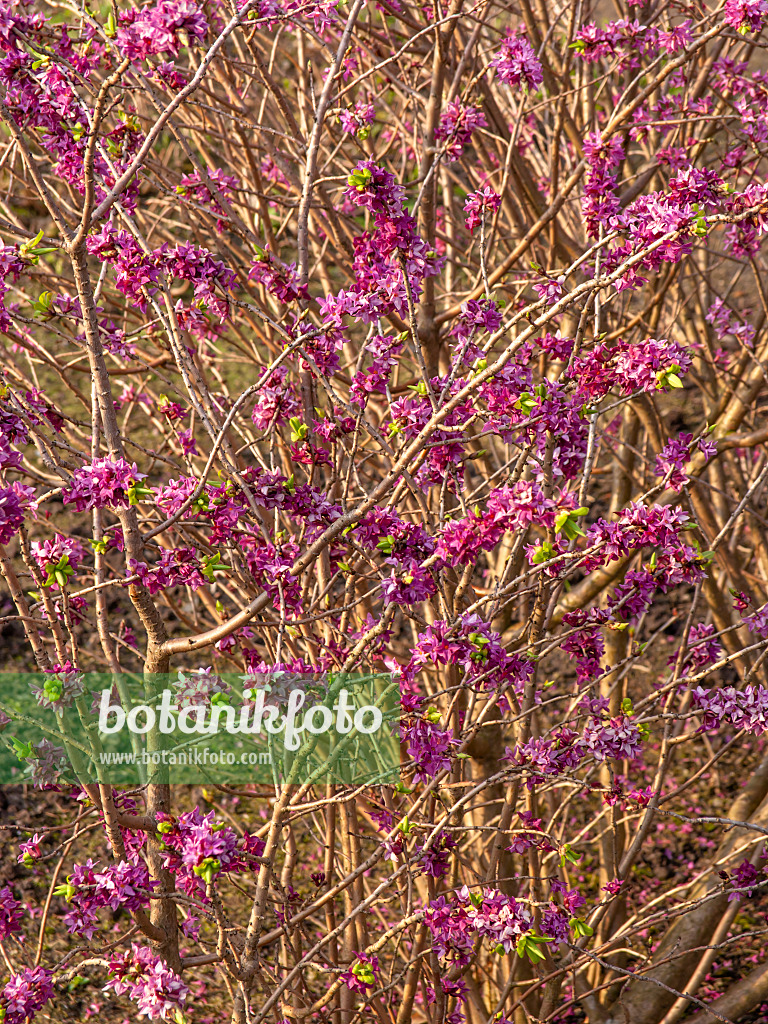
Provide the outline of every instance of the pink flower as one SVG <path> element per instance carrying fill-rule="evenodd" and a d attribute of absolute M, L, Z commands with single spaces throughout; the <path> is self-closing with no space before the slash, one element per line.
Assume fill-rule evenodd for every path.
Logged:
<path fill-rule="evenodd" d="M 51 999 L 54 991 L 50 972 L 41 966 L 33 968 L 25 968 L 10 979 L 2 991 L 2 1002 L 0 1006 L 5 1009 L 4 1024 L 24 1024 L 31 1018 Z"/>
<path fill-rule="evenodd" d="M 182 1008 L 189 994 L 189 987 L 167 965 L 148 948 L 132 943 L 130 952 L 114 954 L 109 964 L 112 977 L 105 986 L 105 990 L 113 989 L 118 996 L 125 994 L 138 1005 L 139 1015 L 166 1020 L 177 1010 Z"/>
<path fill-rule="evenodd" d="M 117 33 L 117 41 L 122 54 L 133 59 L 144 59 L 152 55 L 165 54 L 177 56 L 182 44 L 180 33 L 185 33 L 190 43 L 202 41 L 208 30 L 208 23 L 204 13 L 192 0 L 162 0 L 154 6 L 130 10 L 121 16 L 121 25 Z"/>
<path fill-rule="evenodd" d="M 25 513 L 34 508 L 34 490 L 31 486 L 15 483 L 8 487 L 0 487 L 0 544 L 6 544 L 14 535 L 24 521 Z"/>
<path fill-rule="evenodd" d="M 488 185 L 482 189 L 468 194 L 463 208 L 468 215 L 465 222 L 467 228 L 472 235 L 475 229 L 481 222 L 484 213 L 490 216 L 499 208 L 501 197 L 492 190 Z"/>
<path fill-rule="evenodd" d="M 146 478 L 146 474 L 140 473 L 135 463 L 130 465 L 122 458 L 115 460 L 104 457 L 76 471 L 70 484 L 62 489 L 62 500 L 66 503 L 74 502 L 77 511 L 106 507 L 125 507 L 129 505 L 129 488 L 136 482 Z"/>
<path fill-rule="evenodd" d="M 504 84 L 514 87 L 521 85 L 526 89 L 537 90 L 543 81 L 543 72 L 541 64 L 532 46 L 523 36 L 509 36 L 502 43 L 501 50 L 491 59 L 490 66 L 496 69 L 500 79 Z"/>
<path fill-rule="evenodd" d="M 9 887 L 5 886 L 0 892 L 0 942 L 12 934 L 21 931 L 20 924 L 24 916 L 21 904 L 15 899 Z"/>
<path fill-rule="evenodd" d="M 723 16 L 725 22 L 740 32 L 758 32 L 762 27 L 764 18 L 768 10 L 768 0 L 726 0 Z"/>
<path fill-rule="evenodd" d="M 470 141 L 472 134 L 479 129 L 488 125 L 484 113 L 478 108 L 464 105 L 456 99 L 446 104 L 434 136 L 437 141 L 446 140 L 446 156 L 449 161 L 455 161 L 459 158 Z"/>

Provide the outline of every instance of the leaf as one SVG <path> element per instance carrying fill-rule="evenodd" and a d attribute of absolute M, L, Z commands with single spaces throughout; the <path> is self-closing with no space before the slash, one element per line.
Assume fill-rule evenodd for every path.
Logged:
<path fill-rule="evenodd" d="M 33 751 L 31 742 L 24 742 L 13 736 L 9 736 L 13 748 L 19 760 L 24 760 L 32 756 Z"/>

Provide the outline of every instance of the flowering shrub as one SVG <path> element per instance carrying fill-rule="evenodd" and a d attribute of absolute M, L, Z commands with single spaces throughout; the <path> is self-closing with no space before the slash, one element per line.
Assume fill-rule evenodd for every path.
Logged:
<path fill-rule="evenodd" d="M 0 347 L 0 628 L 9 666 L 43 674 L 32 695 L 54 721 L 90 710 L 89 671 L 123 674 L 173 674 L 175 710 L 226 706 L 229 672 L 250 679 L 375 670 L 394 673 L 401 693 L 400 782 L 354 789 L 336 784 L 209 786 L 66 784 L 67 741 L 56 732 L 29 746 L 14 736 L 0 686 L 0 743 L 16 774 L 2 797 L 0 1020 L 131 1020 L 428 1024 L 665 1024 L 768 1020 L 768 962 L 765 958 L 768 812 L 768 350 L 765 234 L 768 227 L 767 0 L 584 3 L 414 4 L 399 0 L 150 0 L 101 6 L 8 0 L 0 15 Z"/>

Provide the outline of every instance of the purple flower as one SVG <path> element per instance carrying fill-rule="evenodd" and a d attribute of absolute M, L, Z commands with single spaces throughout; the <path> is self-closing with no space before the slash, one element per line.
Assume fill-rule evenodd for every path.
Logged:
<path fill-rule="evenodd" d="M 251 416 L 253 422 L 258 430 L 264 431 L 275 425 L 287 422 L 292 417 L 300 413 L 301 408 L 294 384 L 288 380 L 288 367 L 280 366 L 271 373 L 268 379 L 258 392 Z"/>
<path fill-rule="evenodd" d="M 672 27 L 667 31 L 659 31 L 658 36 L 658 45 L 665 51 L 669 53 L 675 53 L 690 46 L 693 40 L 692 25 L 691 21 L 687 19 L 678 25 Z"/>
<path fill-rule="evenodd" d="M 552 499 L 545 498 L 542 490 L 536 483 L 520 481 L 511 487 L 502 488 L 492 491 L 489 497 L 485 515 L 478 508 L 475 513 L 464 519 L 447 523 L 437 544 L 437 551 L 443 560 L 453 565 L 468 564 L 474 561 L 481 551 L 492 550 L 499 542 L 506 532 L 522 529 L 534 522 L 544 526 L 554 526 L 556 505 Z"/>
<path fill-rule="evenodd" d="M 744 616 L 744 622 L 751 631 L 756 633 L 764 638 L 768 638 L 768 603 L 750 616 Z M 744 595 L 738 595 L 736 606 L 743 611 L 748 607 L 749 601 L 744 599 Z"/>
<path fill-rule="evenodd" d="M 591 22 L 584 26 L 577 35 L 576 39 L 577 49 L 586 63 L 592 63 L 611 53 L 613 49 L 608 32 L 598 27 L 595 23 Z"/>
<path fill-rule="evenodd" d="M 715 628 L 712 624 L 697 623 L 690 629 L 688 645 L 690 661 L 695 669 L 700 669 L 719 660 L 723 654 L 723 648 L 715 635 Z"/>
<path fill-rule="evenodd" d="M 582 749 L 589 752 L 599 761 L 637 757 L 642 747 L 642 737 L 638 726 L 624 715 L 605 722 L 594 719 L 585 727 L 581 743 Z"/>
<path fill-rule="evenodd" d="M 75 574 L 85 555 L 85 550 L 81 542 L 76 538 L 56 534 L 52 540 L 47 540 L 42 543 L 33 541 L 30 546 L 32 554 L 40 569 L 48 575 L 45 585 L 50 585 L 55 589 L 59 589 L 59 583 L 55 580 L 54 575 L 56 567 L 67 576 Z"/>
<path fill-rule="evenodd" d="M 169 89 L 176 91 L 181 89 L 187 84 L 187 80 L 181 72 L 174 66 L 173 62 L 159 62 L 154 69 L 154 76 Z"/>
<path fill-rule="evenodd" d="M 376 335 L 366 344 L 366 354 L 371 360 L 371 366 L 355 374 L 350 389 L 350 400 L 363 409 L 367 402 L 367 396 L 373 393 L 385 394 L 388 386 L 391 372 L 398 364 L 398 356 L 403 346 L 403 340 L 399 337 L 389 337 L 382 335 Z"/>
<path fill-rule="evenodd" d="M 76 471 L 70 484 L 62 490 L 62 499 L 66 504 L 74 501 L 77 511 L 106 507 L 121 508 L 130 504 L 129 489 L 133 483 L 146 478 L 146 474 L 139 473 L 136 464 L 129 464 L 122 458 L 115 460 L 104 457 Z"/>
<path fill-rule="evenodd" d="M 15 899 L 10 888 L 6 885 L 0 892 L 0 941 L 5 940 L 8 936 L 21 930 L 20 924 L 24 916 L 21 904 Z"/>
<path fill-rule="evenodd" d="M 425 920 L 431 934 L 432 946 L 438 957 L 443 960 L 452 960 L 459 964 L 467 964 L 470 960 L 474 945 L 475 931 L 467 911 L 469 900 L 462 899 L 460 894 L 456 894 L 452 897 L 440 896 L 431 903 Z"/>
<path fill-rule="evenodd" d="M 532 286 L 537 294 L 548 303 L 553 303 L 562 296 L 565 277 L 561 276 L 557 278 L 545 278 Z"/>
<path fill-rule="evenodd" d="M 52 998 L 54 992 L 51 973 L 41 966 L 33 968 L 25 968 L 10 979 L 2 991 L 2 1007 L 5 1011 L 4 1024 L 23 1024 L 32 1017 Z"/>
<path fill-rule="evenodd" d="M 564 640 L 560 648 L 569 654 L 577 663 L 577 684 L 582 685 L 597 677 L 600 673 L 600 663 L 605 650 L 605 644 L 600 630 L 596 628 L 583 629 Z"/>
<path fill-rule="evenodd" d="M 94 874 L 93 879 L 96 889 L 93 894 L 101 906 L 105 905 L 116 911 L 121 905 L 129 910 L 134 910 L 149 903 L 150 893 L 157 883 L 149 878 L 147 864 L 136 855 L 130 859 L 109 865 L 99 872 Z"/>
<path fill-rule="evenodd" d="M 745 33 L 748 31 L 757 32 L 762 28 L 764 18 L 768 10 L 768 0 L 726 0 L 723 15 L 724 22 L 730 25 L 738 31 Z"/>
<path fill-rule="evenodd" d="M 497 890 L 486 888 L 480 893 L 471 893 L 467 886 L 463 886 L 452 898 L 451 903 L 444 895 L 432 902 L 425 920 L 431 933 L 435 951 L 442 960 L 454 960 L 459 964 L 466 964 L 469 960 L 476 936 L 488 940 L 492 947 L 508 952 L 514 947 L 520 937 L 530 931 L 533 925 L 533 916 L 531 911 L 511 897 Z"/>
<path fill-rule="evenodd" d="M 559 942 L 567 942 L 570 936 L 569 915 L 552 903 L 543 911 L 541 928 L 545 934 L 554 938 Z"/>
<path fill-rule="evenodd" d="M 478 108 L 462 104 L 460 100 L 455 99 L 445 106 L 435 133 L 436 141 L 446 140 L 445 148 L 446 156 L 449 161 L 455 161 L 459 158 L 470 141 L 472 134 L 479 129 L 488 126 L 484 113 Z"/>
<path fill-rule="evenodd" d="M 501 197 L 488 186 L 473 193 L 468 193 L 463 210 L 468 214 L 465 221 L 466 227 L 472 235 L 476 227 L 481 223 L 484 213 L 491 215 L 500 207 Z"/>
<path fill-rule="evenodd" d="M 449 733 L 428 720 L 416 719 L 402 727 L 402 738 L 407 744 L 408 753 L 415 761 L 414 783 L 429 781 L 441 771 L 449 769 L 451 765 L 451 752 L 457 741 Z"/>
<path fill-rule="evenodd" d="M 194 436 L 190 428 L 178 431 L 178 439 L 183 451 L 185 457 L 190 458 L 199 454 Z"/>
<path fill-rule="evenodd" d="M 717 442 L 713 439 L 708 439 L 701 437 L 697 442 L 698 449 L 704 454 L 707 461 L 713 457 L 717 452 Z"/>
<path fill-rule="evenodd" d="M 105 990 L 113 989 L 117 995 L 126 995 L 137 1004 L 140 1015 L 167 1020 L 178 1010 L 182 1008 L 189 994 L 189 987 L 165 963 L 148 948 L 132 943 L 130 952 L 114 954 L 109 964 L 110 972 L 113 976 L 106 984 Z"/>
<path fill-rule="evenodd" d="M 601 132 L 597 131 L 586 135 L 583 145 L 583 152 L 593 171 L 604 171 L 613 170 L 620 165 L 624 157 L 624 145 L 620 137 L 614 135 L 604 142 Z"/>
<path fill-rule="evenodd" d="M 47 739 L 43 739 L 36 743 L 31 743 L 31 751 L 24 759 L 31 768 L 31 778 L 34 785 L 39 788 L 44 788 L 56 785 L 69 762 L 63 748 L 56 746 Z"/>
<path fill-rule="evenodd" d="M 691 358 L 679 343 L 663 340 L 649 339 L 642 344 L 623 344 L 619 346 L 615 363 L 615 373 L 626 394 L 637 388 L 647 391 L 657 390 L 661 385 L 664 373 L 674 367 L 678 367 L 674 371 L 678 376 L 685 373 L 691 364 Z"/>
<path fill-rule="evenodd" d="M 456 840 L 449 834 L 441 834 L 426 851 L 421 844 L 417 844 L 415 852 L 419 863 L 426 875 L 436 878 L 443 878 L 447 873 L 449 868 L 451 852 L 456 845 Z"/>
<path fill-rule="evenodd" d="M 683 470 L 690 457 L 690 447 L 693 435 L 689 433 L 681 433 L 677 439 L 671 439 L 657 456 L 655 464 L 655 475 L 664 478 L 673 490 L 680 491 L 687 482 L 689 478 Z"/>
<path fill-rule="evenodd" d="M 43 838 L 38 833 L 34 833 L 30 839 L 24 841 L 19 844 L 19 850 L 18 863 L 23 863 L 28 864 L 32 861 L 38 859 L 41 855 L 40 843 Z"/>
<path fill-rule="evenodd" d="M 719 728 L 725 720 L 735 730 L 744 730 L 757 735 L 768 732 L 768 688 L 747 685 L 742 692 L 731 686 L 708 690 L 698 687 L 692 690 L 693 705 L 703 712 L 702 730 L 711 731 Z"/>
<path fill-rule="evenodd" d="M 491 60 L 490 66 L 496 69 L 500 80 L 505 84 L 515 87 L 522 84 L 524 88 L 536 91 L 543 82 L 543 72 L 541 64 L 532 46 L 523 36 L 509 36 L 503 41 L 500 49 Z"/>
<path fill-rule="evenodd" d="M 343 110 L 339 114 L 339 121 L 344 132 L 357 135 L 361 139 L 367 138 L 370 132 L 370 128 L 375 116 L 375 111 L 372 103 L 357 102 L 354 107 Z"/>
<path fill-rule="evenodd" d="M 253 260 L 248 275 L 249 280 L 260 284 L 281 303 L 287 303 L 308 298 L 307 286 L 300 283 L 297 273 L 295 264 L 284 264 L 275 258 L 267 247 L 259 250 Z"/>
<path fill-rule="evenodd" d="M 377 223 L 399 218 L 403 215 L 403 203 L 405 196 L 405 191 L 401 185 L 397 184 L 393 175 L 379 167 L 370 159 L 359 163 L 348 179 L 348 187 L 344 193 L 355 205 L 364 207 L 374 213 Z"/>
<path fill-rule="evenodd" d="M 36 698 L 38 704 L 43 707 L 58 708 L 70 707 L 78 697 L 84 693 L 83 678 L 81 674 L 74 671 L 49 672 L 41 687 L 33 683 L 29 686 Z"/>
<path fill-rule="evenodd" d="M 217 694 L 226 693 L 228 688 L 221 678 L 209 668 L 199 668 L 194 671 L 178 671 L 178 681 L 174 684 L 175 696 L 175 705 L 180 709 L 191 707 L 210 707 L 211 699 Z"/>
<path fill-rule="evenodd" d="M 460 313 L 451 333 L 462 343 L 474 339 L 475 334 L 478 330 L 492 334 L 500 327 L 502 319 L 498 304 L 492 300 L 466 300 L 462 304 Z"/>
<path fill-rule="evenodd" d="M 760 881 L 762 877 L 759 871 L 751 864 L 749 860 L 744 859 L 733 872 L 731 879 L 734 885 L 739 888 L 746 888 L 751 887 Z M 731 893 L 728 898 L 728 902 L 740 899 L 741 894 L 737 893 Z"/>
<path fill-rule="evenodd" d="M 228 197 L 237 189 L 241 187 L 240 181 L 236 176 L 228 175 L 218 168 L 210 168 L 207 173 L 208 182 L 202 179 L 199 171 L 195 169 L 192 173 L 182 175 L 176 190 L 179 195 L 187 196 L 199 204 L 207 206 L 221 217 L 225 217 L 225 212 L 218 198 L 222 196 Z M 210 191 L 213 185 L 214 192 Z"/>
<path fill-rule="evenodd" d="M 182 44 L 181 33 L 185 34 L 190 43 L 204 39 L 208 29 L 208 23 L 204 13 L 192 0 L 162 0 L 154 6 L 129 10 L 122 15 L 117 35 L 117 42 L 123 55 L 138 60 L 159 54 L 177 56 Z"/>
<path fill-rule="evenodd" d="M 0 544 L 7 544 L 22 524 L 27 511 L 34 509 L 34 490 L 31 486 L 15 483 L 8 487 L 0 487 Z"/>
<path fill-rule="evenodd" d="M 156 883 L 149 878 L 147 866 L 135 853 L 128 860 L 109 865 L 97 871 L 95 863 L 90 858 L 82 864 L 75 864 L 66 882 L 57 892 L 65 897 L 70 908 L 64 916 L 64 921 L 69 932 L 90 940 L 97 930 L 99 922 L 98 911 L 106 907 L 116 910 L 122 905 L 131 911 L 149 904 L 151 892 Z"/>
<path fill-rule="evenodd" d="M 164 855 L 166 865 L 176 876 L 179 887 L 190 895 L 200 898 L 205 896 L 206 884 L 221 873 L 238 872 L 246 870 L 250 862 L 250 853 L 260 856 L 258 840 L 245 841 L 241 849 L 237 833 L 231 828 L 215 821 L 213 811 L 205 816 L 197 809 L 181 814 L 175 822 L 162 816 L 159 830 L 162 834 L 165 846 Z"/>
<path fill-rule="evenodd" d="M 422 601 L 436 591 L 436 586 L 429 570 L 422 568 L 415 559 L 410 559 L 399 565 L 397 571 L 393 571 L 390 577 L 383 579 L 381 587 L 384 604 L 414 604 Z"/>

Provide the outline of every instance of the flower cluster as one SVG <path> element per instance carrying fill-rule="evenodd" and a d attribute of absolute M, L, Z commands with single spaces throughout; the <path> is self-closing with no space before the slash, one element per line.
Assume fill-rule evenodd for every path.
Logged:
<path fill-rule="evenodd" d="M 475 229 L 482 221 L 483 215 L 490 216 L 499 208 L 502 198 L 487 185 L 483 188 L 468 194 L 464 205 L 464 209 L 467 215 L 465 222 L 467 228 L 472 235 Z"/>
<path fill-rule="evenodd" d="M 0 1003 L 0 1010 L 4 1011 L 3 1024 L 24 1024 L 38 1012 L 52 997 L 54 993 L 51 973 L 42 967 L 25 968 L 10 979 L 2 990 L 2 999 Z"/>
<path fill-rule="evenodd" d="M 414 782 L 428 781 L 436 776 L 439 772 L 449 769 L 451 765 L 451 755 L 456 743 L 450 733 L 428 720 L 416 718 L 402 727 L 402 739 L 407 745 L 408 755 L 414 759 Z"/>
<path fill-rule="evenodd" d="M 691 365 L 691 357 L 687 350 L 677 342 L 664 339 L 648 339 L 641 345 L 619 341 L 613 346 L 598 343 L 586 354 L 575 361 L 574 375 L 580 395 L 586 400 L 593 401 L 604 396 L 613 388 L 618 388 L 622 394 L 629 395 L 638 390 L 651 392 L 672 387 L 682 387 L 682 378 Z"/>
<path fill-rule="evenodd" d="M 498 890 L 486 888 L 480 893 L 471 893 L 467 886 L 463 886 L 451 899 L 441 896 L 430 904 L 426 922 L 432 936 L 434 950 L 441 959 L 463 964 L 468 964 L 476 937 L 487 940 L 493 948 L 500 947 L 500 951 L 507 952 L 514 948 L 521 936 L 530 932 L 533 926 L 533 915 L 528 908 Z"/>
<path fill-rule="evenodd" d="M 63 919 L 69 932 L 83 936 L 87 940 L 91 939 L 99 927 L 98 911 L 107 907 L 115 911 L 122 906 L 131 911 L 148 905 L 155 883 L 150 880 L 146 864 L 138 855 L 100 868 L 89 858 L 82 864 L 76 864 L 66 882 L 57 888 L 57 893 L 65 898 L 70 907 Z"/>
<path fill-rule="evenodd" d="M 617 171 L 624 158 L 624 147 L 620 139 L 614 136 L 604 142 L 600 131 L 588 134 L 584 142 L 584 154 L 589 163 L 589 171 L 585 179 L 584 194 L 582 202 L 582 211 L 589 234 L 594 238 L 598 237 L 601 227 L 610 230 L 623 226 L 624 220 L 619 199 L 616 192 L 617 180 Z"/>
<path fill-rule="evenodd" d="M 54 538 L 41 542 L 33 541 L 30 546 L 32 554 L 39 567 L 46 575 L 45 585 L 57 589 L 71 576 L 76 575 L 79 566 L 85 556 L 85 550 L 81 542 L 76 537 L 68 537 L 57 534 Z"/>
<path fill-rule="evenodd" d="M 480 552 L 492 550 L 506 532 L 524 529 L 534 523 L 545 528 L 554 526 L 557 503 L 551 498 L 546 497 L 541 487 L 532 482 L 520 481 L 511 487 L 500 488 L 492 491 L 487 500 L 485 514 L 478 509 L 467 518 L 447 523 L 437 544 L 437 552 L 443 560 L 453 565 L 469 564 L 475 562 Z"/>
<path fill-rule="evenodd" d="M 246 836 L 241 840 L 232 828 L 216 821 L 213 811 L 206 815 L 196 809 L 181 815 L 175 820 L 166 815 L 161 815 L 158 829 L 162 836 L 164 860 L 167 866 L 174 874 L 181 889 L 199 899 L 205 899 L 205 888 L 219 873 L 236 873 L 246 871 L 252 863 L 252 857 L 261 855 L 264 845 L 262 841 Z"/>
<path fill-rule="evenodd" d="M 166 244 L 155 250 L 146 250 L 128 231 L 117 231 L 108 223 L 100 231 L 89 236 L 86 243 L 89 253 L 109 262 L 115 270 L 114 284 L 116 288 L 143 313 L 164 279 L 175 279 L 192 283 L 192 301 L 186 305 L 182 299 L 177 300 L 176 312 L 182 321 L 193 325 L 201 314 L 209 311 L 222 321 L 229 316 L 229 305 L 226 295 L 237 283 L 236 275 L 226 264 L 204 248 L 185 242 L 172 247 Z"/>
<path fill-rule="evenodd" d="M 352 108 L 344 109 L 339 112 L 339 121 L 344 132 L 357 135 L 361 139 L 367 138 L 370 131 L 370 127 L 375 117 L 375 110 L 372 103 L 357 102 Z"/>
<path fill-rule="evenodd" d="M 241 186 L 238 178 L 232 175 L 228 175 L 218 168 L 211 168 L 203 179 L 198 170 L 182 175 L 180 182 L 176 190 L 179 195 L 189 199 L 195 203 L 211 210 L 217 217 L 217 228 L 222 231 L 226 222 L 226 215 L 221 199 L 228 199 Z"/>
<path fill-rule="evenodd" d="M 136 1004 L 140 1015 L 152 1019 L 172 1020 L 172 1015 L 182 1009 L 190 993 L 189 986 L 147 947 L 132 942 L 130 951 L 114 954 L 109 961 L 110 978 L 104 990 L 112 990 L 118 995 L 126 995 Z"/>
<path fill-rule="evenodd" d="M 522 86 L 533 91 L 537 91 L 544 79 L 542 65 L 529 41 L 525 37 L 517 35 L 510 35 L 502 43 L 500 50 L 495 54 L 490 63 L 490 67 L 495 68 L 500 79 L 503 83 L 512 87 Z"/>
<path fill-rule="evenodd" d="M 694 707 L 702 713 L 702 729 L 708 731 L 719 729 L 725 721 L 734 729 L 760 735 L 768 730 L 768 689 L 760 686 L 747 685 L 742 692 L 731 686 L 708 690 L 699 686 L 691 690 Z"/>
<path fill-rule="evenodd" d="M 0 892 L 0 942 L 21 930 L 20 925 L 24 915 L 21 904 L 15 898 L 9 887 L 5 886 Z"/>
<path fill-rule="evenodd" d="M 123 13 L 117 33 L 117 41 L 122 54 L 133 59 L 143 59 L 155 55 L 178 56 L 183 33 L 190 42 L 202 41 L 208 32 L 208 22 L 202 9 L 192 0 L 161 0 L 157 4 L 139 9 L 134 8 Z"/>
<path fill-rule="evenodd" d="M 345 985 L 353 991 L 364 992 L 373 986 L 378 972 L 378 958 L 374 955 L 369 955 L 357 952 L 355 961 L 349 969 L 342 974 L 342 979 Z"/>
<path fill-rule="evenodd" d="M 79 512 L 96 508 L 124 508 L 135 502 L 136 497 L 141 489 L 136 486 L 142 480 L 146 478 L 146 474 L 139 472 L 136 463 L 130 464 L 121 458 L 116 459 L 104 458 L 98 459 L 76 471 L 68 485 L 62 489 L 62 498 L 65 503 L 74 503 L 75 509 Z"/>
<path fill-rule="evenodd" d="M 70 670 L 49 672 L 42 686 L 31 684 L 31 689 L 34 694 L 39 705 L 57 709 L 71 706 L 77 698 L 84 694 L 83 678 L 80 673 Z"/>
<path fill-rule="evenodd" d="M 487 123 L 484 113 L 480 109 L 465 105 L 457 99 L 447 104 L 443 111 L 435 133 L 435 141 L 445 141 L 445 153 L 448 160 L 453 161 L 458 160 L 469 143 L 474 132 L 481 128 L 486 127 Z"/>
<path fill-rule="evenodd" d="M 768 13 L 768 0 L 726 0 L 723 16 L 725 22 L 740 32 L 759 32 L 763 25 L 765 17 Z"/>
<path fill-rule="evenodd" d="M 403 682 L 409 685 L 425 667 L 433 665 L 454 665 L 463 673 L 465 681 L 480 684 L 485 688 L 501 691 L 510 688 L 517 694 L 522 693 L 533 672 L 533 662 L 523 654 L 507 650 L 498 633 L 477 614 L 467 613 L 452 625 L 438 619 L 417 637 L 409 663 L 403 668 Z M 505 707 L 505 697 L 499 701 L 500 707 Z"/>
<path fill-rule="evenodd" d="M 278 260 L 270 253 L 268 247 L 259 250 L 254 258 L 248 277 L 250 281 L 260 284 L 281 303 L 287 303 L 308 298 L 307 287 L 298 280 L 296 273 L 295 264 L 285 265 Z"/>
<path fill-rule="evenodd" d="M 581 740 L 581 746 L 584 751 L 589 753 L 598 761 L 636 758 L 642 746 L 642 734 L 637 724 L 624 715 L 606 721 L 593 719 L 585 728 Z"/>

